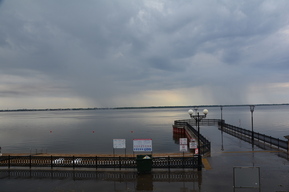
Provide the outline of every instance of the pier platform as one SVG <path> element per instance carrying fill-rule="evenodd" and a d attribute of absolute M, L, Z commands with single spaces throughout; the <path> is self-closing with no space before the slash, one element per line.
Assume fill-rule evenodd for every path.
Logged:
<path fill-rule="evenodd" d="M 203 126 L 201 131 L 211 142 L 211 156 L 205 158 L 209 165 L 202 170 L 202 189 L 199 191 L 223 191 L 246 192 L 289 192 L 289 184 L 288 180 L 289 176 L 289 158 L 287 154 L 284 150 L 279 150 L 275 148 L 261 148 L 256 141 L 254 146 L 249 142 L 240 138 L 231 135 L 216 129 L 216 127 Z M 257 167 L 260 169 L 260 188 L 233 188 L 234 182 L 234 174 L 233 169 L 237 167 L 248 167 L 252 168 Z"/>

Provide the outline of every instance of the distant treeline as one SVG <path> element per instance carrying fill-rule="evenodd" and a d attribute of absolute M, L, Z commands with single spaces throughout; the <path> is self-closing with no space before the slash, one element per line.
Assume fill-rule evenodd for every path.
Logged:
<path fill-rule="evenodd" d="M 124 109 L 153 109 L 172 108 L 198 108 L 209 107 L 207 108 L 214 107 L 233 107 L 252 106 L 250 105 L 259 106 L 274 106 L 285 105 L 289 105 L 289 103 L 285 103 L 283 104 L 251 104 L 233 105 L 201 105 L 183 106 L 156 106 L 138 107 L 123 107 L 105 108 L 96 108 L 98 107 L 90 108 L 63 108 L 45 109 L 12 109 L 0 110 L 0 112 L 14 112 L 33 111 L 58 111 L 83 110 L 105 110 Z"/>

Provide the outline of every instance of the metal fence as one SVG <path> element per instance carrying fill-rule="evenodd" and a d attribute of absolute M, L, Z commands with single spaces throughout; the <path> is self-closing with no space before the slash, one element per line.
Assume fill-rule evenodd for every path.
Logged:
<path fill-rule="evenodd" d="M 216 119 L 202 119 L 204 120 L 200 121 L 200 125 L 205 126 L 210 126 L 219 125 L 220 129 L 223 128 L 223 131 L 230 133 L 236 136 L 236 135 L 245 137 L 250 138 L 252 137 L 252 131 L 228 124 L 226 124 L 224 120 Z M 276 138 L 263 134 L 257 132 L 253 132 L 253 135 L 254 139 L 263 142 L 264 144 L 276 147 L 279 149 L 282 149 L 288 151 L 288 141 L 282 140 L 278 138 Z M 193 119 L 188 119 L 184 120 L 176 120 L 173 125 L 179 126 L 188 127 L 194 134 L 197 138 L 197 130 L 192 127 L 196 125 L 196 121 Z M 204 137 L 200 133 L 200 139 L 202 144 L 203 142 L 201 153 L 205 153 L 209 151 L 210 149 L 210 142 Z"/>
<path fill-rule="evenodd" d="M 255 132 L 253 132 L 253 136 L 255 140 L 261 141 L 272 146 L 272 145 L 280 149 L 280 148 L 288 151 L 288 141 L 282 140 L 278 138 L 276 138 L 263 134 Z M 228 124 L 219 122 L 220 129 L 224 128 L 223 129 L 223 131 L 228 132 L 235 134 L 242 135 L 246 137 L 251 138 L 252 136 L 252 131 L 238 127 Z"/>
<path fill-rule="evenodd" d="M 182 126 L 187 128 L 190 132 L 192 132 L 196 139 L 198 136 L 198 131 L 191 125 L 196 125 L 194 120 L 190 119 L 187 120 L 176 120 L 174 123 L 174 125 L 178 126 Z M 200 154 L 203 154 L 210 153 L 211 149 L 211 144 L 209 140 L 205 138 L 201 133 L 200 135 L 200 141 L 202 144 L 200 147 Z M 209 126 L 216 125 L 218 124 L 219 120 L 215 119 L 204 119 L 200 122 L 204 121 L 201 125 L 205 125 Z"/>
<path fill-rule="evenodd" d="M 12 156 L 4 156 L 0 157 L 0 167 L 8 167 L 6 168 L 15 167 L 46 167 L 53 168 L 59 167 L 82 168 L 96 168 L 94 169 L 103 168 L 120 168 L 118 169 L 127 168 L 137 168 L 137 161 L 135 157 L 97 157 L 99 156 L 91 157 L 79 157 L 73 156 L 71 157 L 63 156 Z M 171 157 L 152 157 L 152 168 L 197 168 L 197 158 L 192 156 L 193 157 Z"/>
<path fill-rule="evenodd" d="M 200 126 L 214 126 L 219 124 L 220 120 L 221 119 L 202 119 L 199 123 Z M 177 125 L 185 125 L 187 123 L 191 125 L 192 126 L 197 126 L 197 124 L 196 120 L 192 119 L 186 119 L 184 120 L 178 120 L 174 121 L 174 124 Z"/>
<path fill-rule="evenodd" d="M 187 125 L 186 125 L 189 130 L 192 131 L 195 136 L 198 137 L 198 135 L 199 135 L 200 139 L 200 143 L 201 141 L 202 145 L 200 145 L 200 154 L 204 154 L 203 155 L 207 153 L 210 153 L 211 149 L 211 144 L 209 140 L 208 140 L 201 134 L 198 134 L 198 132 L 195 128 L 188 123 Z"/>

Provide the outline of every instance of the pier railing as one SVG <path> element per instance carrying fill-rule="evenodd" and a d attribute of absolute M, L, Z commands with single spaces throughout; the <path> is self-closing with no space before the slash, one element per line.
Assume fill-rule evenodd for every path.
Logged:
<path fill-rule="evenodd" d="M 213 126 L 218 125 L 221 120 L 219 119 L 202 119 L 199 123 L 200 126 Z M 192 119 L 187 119 L 183 120 L 178 120 L 174 121 L 174 125 L 185 125 L 187 123 L 191 125 L 192 126 L 197 126 L 197 124 L 196 120 Z"/>
<path fill-rule="evenodd" d="M 223 120 L 217 119 L 203 119 L 200 123 L 201 126 L 213 126 L 218 125 L 220 130 L 224 130 L 223 131 L 236 137 L 243 138 L 248 138 L 246 139 L 249 143 L 250 142 L 252 137 L 252 131 L 247 129 L 242 128 L 228 124 Z M 260 143 L 262 142 L 266 145 L 272 147 L 279 148 L 277 149 L 282 149 L 288 152 L 289 151 L 288 146 L 288 141 L 286 140 L 282 140 L 278 138 L 276 138 L 263 134 L 257 132 L 253 132 L 254 140 L 256 140 Z M 174 125 L 180 127 L 185 127 L 189 129 L 189 130 L 193 132 L 196 138 L 198 134 L 196 129 L 192 126 L 196 126 L 196 121 L 193 119 L 188 119 L 184 120 L 178 120 L 174 121 Z M 204 136 L 200 134 L 200 139 L 202 144 L 204 145 L 200 148 L 203 148 L 200 153 L 205 153 L 209 151 L 210 149 L 210 143 Z"/>
<path fill-rule="evenodd" d="M 195 125 L 196 127 L 196 123 L 194 120 L 190 119 L 186 120 L 176 120 L 174 123 L 175 126 L 183 126 L 187 131 L 191 132 L 194 136 L 196 139 L 198 136 L 198 131 L 192 126 Z M 201 133 L 200 136 L 200 143 L 201 141 L 200 150 L 200 154 L 205 155 L 206 153 L 210 153 L 211 149 L 211 144 L 209 140 L 205 138 Z M 210 126 L 214 125 L 218 125 L 219 120 L 215 119 L 203 119 L 200 123 L 200 125 L 204 126 L 205 125 Z"/>
<path fill-rule="evenodd" d="M 276 138 L 263 134 L 257 132 L 253 132 L 254 141 L 255 140 L 260 141 L 267 145 L 274 146 L 279 149 L 281 149 L 280 148 L 285 150 L 288 151 L 288 141 L 282 140 L 278 138 Z M 238 127 L 228 124 L 224 123 L 224 121 L 222 125 L 221 120 L 219 123 L 219 129 L 224 131 L 225 132 L 235 136 L 240 136 L 247 137 L 251 139 L 252 137 L 252 131 Z"/>
<path fill-rule="evenodd" d="M 137 163 L 135 157 L 97 157 L 99 156 L 91 157 L 79 157 L 73 156 L 69 157 L 65 156 L 19 156 L 12 156 L 0 156 L 0 167 L 5 167 L 9 168 L 14 167 L 44 167 L 55 168 L 59 167 L 78 168 L 96 168 L 94 169 L 103 168 L 120 168 L 118 169 L 127 168 L 137 168 Z M 197 168 L 197 158 L 192 156 L 193 157 L 173 157 L 167 156 L 169 157 L 152 157 L 152 168 Z"/>

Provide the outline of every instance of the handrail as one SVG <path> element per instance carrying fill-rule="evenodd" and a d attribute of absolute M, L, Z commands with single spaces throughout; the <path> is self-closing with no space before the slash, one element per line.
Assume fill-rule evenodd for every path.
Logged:
<path fill-rule="evenodd" d="M 263 141 L 265 143 L 276 146 L 276 147 L 284 149 L 288 151 L 288 141 L 282 140 L 278 138 L 276 138 L 263 134 L 257 132 L 253 132 L 253 138 L 259 141 Z M 235 126 L 228 124 L 224 123 L 222 124 L 223 130 L 224 132 L 229 131 L 243 135 L 250 138 L 252 137 L 252 131 Z M 221 123 L 218 124 L 221 126 Z"/>
<path fill-rule="evenodd" d="M 202 119 L 204 120 L 200 121 L 200 125 L 204 126 L 205 125 L 209 126 L 216 125 L 216 124 L 222 127 L 224 132 L 225 131 L 230 131 L 247 137 L 250 138 L 252 137 L 252 131 L 235 126 L 225 123 L 225 120 L 215 119 Z M 278 138 L 276 138 L 263 134 L 257 132 L 253 132 L 253 136 L 255 140 L 262 141 L 270 145 L 274 145 L 274 146 L 288 151 L 288 141 L 282 140 Z M 173 123 L 177 126 L 186 126 L 190 127 L 190 126 L 193 128 L 189 128 L 194 132 L 195 132 L 195 136 L 197 137 L 196 130 L 192 126 L 196 126 L 196 121 L 192 119 L 187 119 L 183 120 L 177 120 Z M 201 134 L 200 139 L 203 144 L 209 143 L 208 142 L 210 141 L 206 141 L 206 137 L 205 139 Z"/>
<path fill-rule="evenodd" d="M 96 168 L 94 169 L 103 168 L 120 168 L 118 169 L 127 168 L 137 168 L 137 161 L 136 157 L 101 157 L 97 156 L 93 157 L 69 156 L 16 156 L 0 156 L 0 167 L 6 167 L 10 169 L 12 167 L 45 167 L 53 169 L 55 167 L 60 167 L 81 168 Z M 152 157 L 152 168 L 197 168 L 197 158 L 192 156 L 190 157 L 185 156 L 179 157 Z"/>
<path fill-rule="evenodd" d="M 203 154 L 210 153 L 211 149 L 211 145 L 210 141 L 205 138 L 202 134 L 198 134 L 198 131 L 192 126 L 195 125 L 196 127 L 196 121 L 191 119 L 187 119 L 185 120 L 178 120 L 174 121 L 174 125 L 179 126 L 187 127 L 194 135 L 197 139 L 198 135 L 200 135 L 200 141 L 202 145 L 200 145 L 200 150 L 202 150 L 198 153 L 205 155 Z M 199 125 L 214 125 L 218 124 L 220 120 L 216 119 L 204 119 L 201 122 L 203 123 Z"/>

